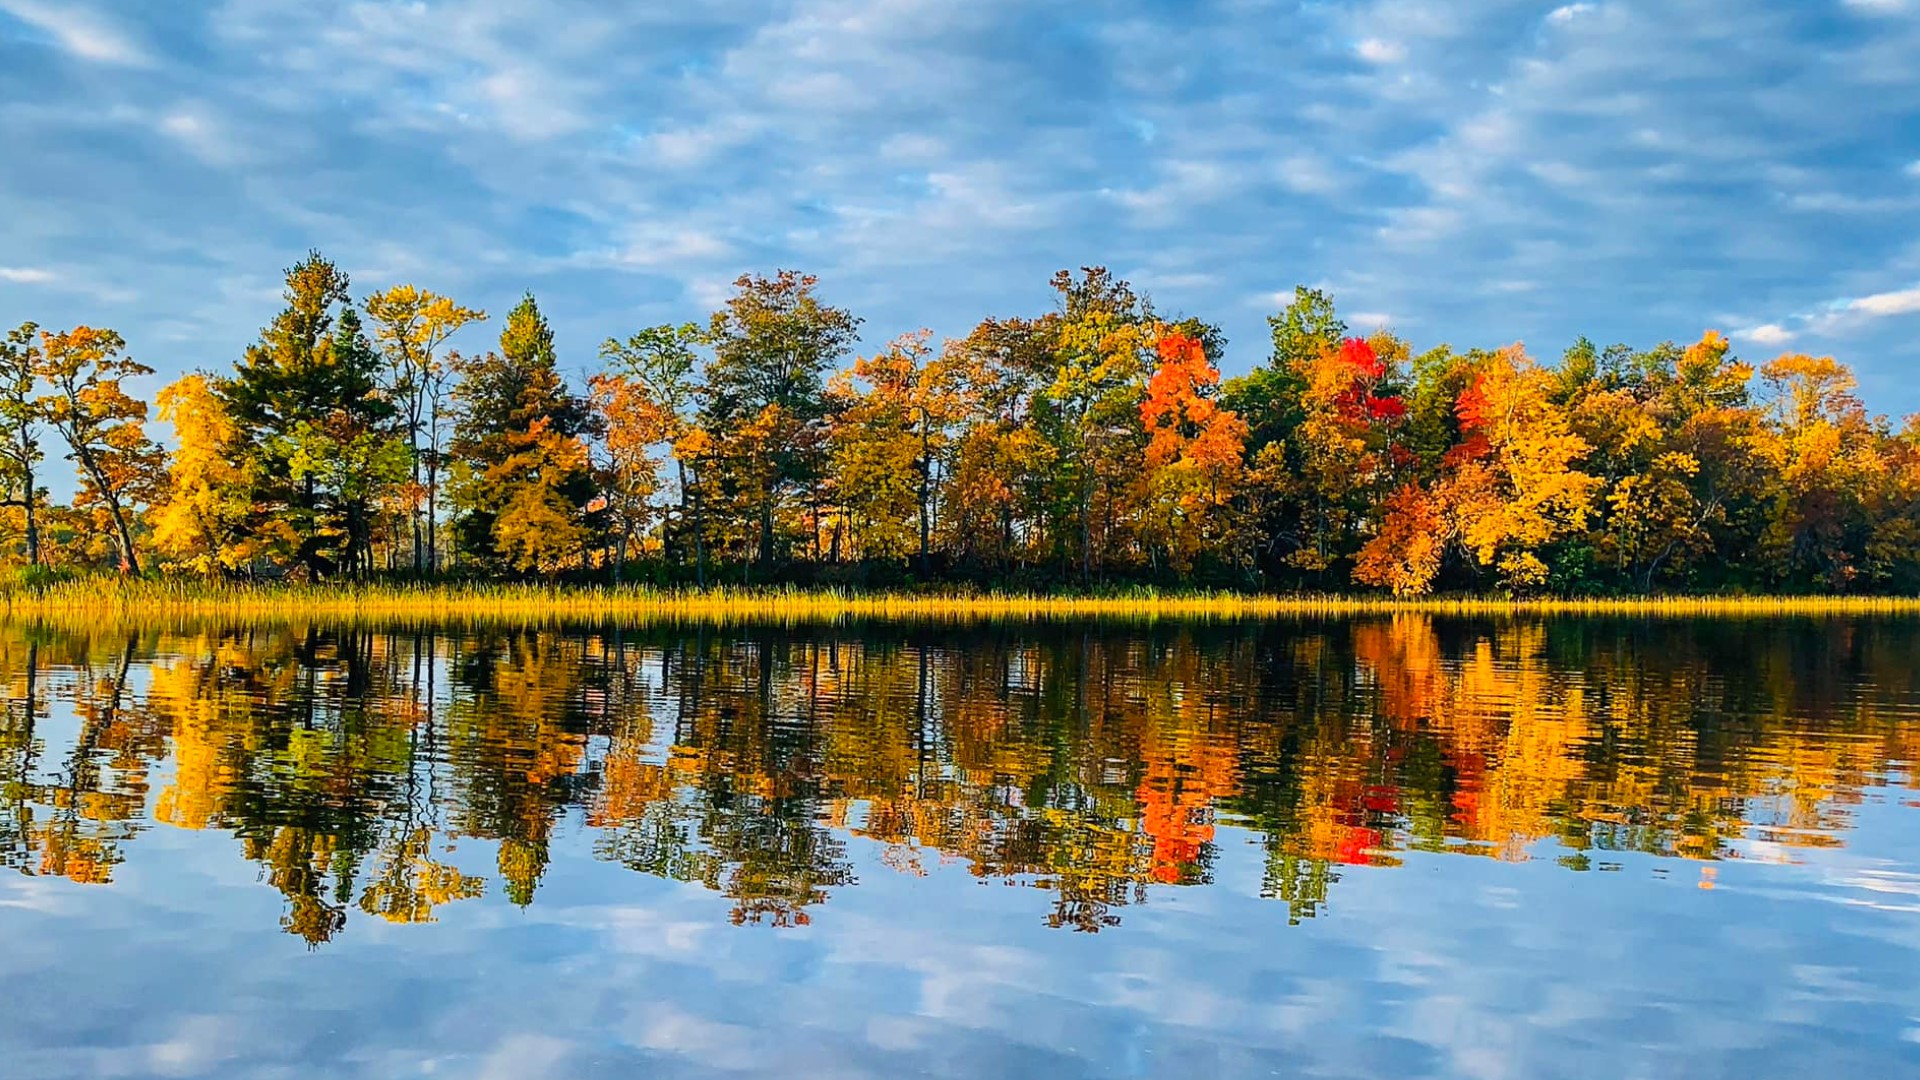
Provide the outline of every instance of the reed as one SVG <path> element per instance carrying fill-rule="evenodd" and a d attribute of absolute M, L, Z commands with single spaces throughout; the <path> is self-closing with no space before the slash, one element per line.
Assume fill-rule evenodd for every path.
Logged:
<path fill-rule="evenodd" d="M 164 580 L 84 579 L 0 592 L 0 611 L 13 620 L 142 622 L 187 620 L 572 623 L 583 622 L 680 623 L 807 623 L 870 620 L 933 621 L 1129 620 L 1214 620 L 1342 617 L 1407 613 L 1475 617 L 1530 615 L 1681 618 L 1802 617 L 1920 614 L 1920 598 L 1843 596 L 1744 597 L 1672 596 L 1629 598 L 1541 599 L 1446 597 L 1409 600 L 1380 596 L 1294 595 L 1133 591 L 1096 595 L 863 593 L 779 588 L 751 589 L 665 590 L 642 586 L 584 587 L 515 584 L 399 585 L 392 584 L 286 585 Z"/>

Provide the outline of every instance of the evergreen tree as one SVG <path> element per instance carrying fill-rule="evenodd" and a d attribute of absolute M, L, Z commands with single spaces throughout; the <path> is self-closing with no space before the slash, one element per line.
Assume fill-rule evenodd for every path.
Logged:
<path fill-rule="evenodd" d="M 370 571 L 371 503 L 377 493 L 369 481 L 391 480 L 393 405 L 377 392 L 381 358 L 368 341 L 350 301 L 348 276 L 315 250 L 286 272 L 285 307 L 261 332 L 231 376 L 217 390 L 236 429 L 254 517 L 249 527 L 287 562 L 316 578 Z"/>
<path fill-rule="evenodd" d="M 462 553 L 485 565 L 552 574 L 583 552 L 589 536 L 588 506 L 597 494 L 584 437 L 592 433 L 594 415 L 588 402 L 570 392 L 558 368 L 552 329 L 530 293 L 507 316 L 498 351 L 460 361 L 461 382 L 453 392 L 459 410 L 449 451 L 455 462 L 454 500 L 457 508 L 456 539 Z"/>

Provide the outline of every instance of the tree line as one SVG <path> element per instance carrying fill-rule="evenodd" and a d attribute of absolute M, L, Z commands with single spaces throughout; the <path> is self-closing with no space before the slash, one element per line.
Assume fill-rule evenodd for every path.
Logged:
<path fill-rule="evenodd" d="M 1099 266 L 1054 275 L 1052 311 L 983 321 L 964 336 L 937 343 L 923 330 L 856 357 L 861 319 L 821 299 L 816 278 L 792 271 L 744 276 L 706 321 L 654 326 L 604 340 L 586 386 L 568 385 L 549 323 L 529 293 L 502 319 L 497 349 L 462 353 L 449 342 L 488 314 L 409 284 L 356 297 L 339 267 L 313 252 L 286 273 L 285 304 L 228 370 L 192 372 L 158 391 L 153 404 L 175 432 L 170 451 L 147 435 L 148 409 L 124 384 L 149 373 L 113 330 L 17 328 L 0 345 L 0 483 L 11 558 L 28 576 L 89 569 L 321 581 L 393 576 L 897 587 L 931 582 L 1015 588 L 1153 585 L 1275 589 L 1596 593 L 1671 591 L 1920 591 L 1920 421 L 1898 427 L 1866 410 L 1849 369 L 1830 358 L 1788 354 L 1757 367 L 1734 357 L 1720 333 L 1643 350 L 1578 341 L 1555 363 L 1538 362 L 1521 347 L 1415 350 L 1391 331 L 1352 335 L 1326 294 L 1303 287 L 1271 320 L 1271 355 L 1244 377 L 1222 380 L 1223 334 L 1202 319 L 1162 317 L 1147 297 Z M 48 500 L 43 459 L 57 448 L 75 465 L 79 485 L 66 506 Z"/>

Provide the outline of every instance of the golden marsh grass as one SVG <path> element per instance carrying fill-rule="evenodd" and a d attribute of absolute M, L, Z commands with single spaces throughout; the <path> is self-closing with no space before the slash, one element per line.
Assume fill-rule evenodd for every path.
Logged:
<path fill-rule="evenodd" d="M 111 623 L 194 620 L 504 623 L 813 623 L 847 621 L 1210 620 L 1343 617 L 1411 613 L 1451 616 L 1587 616 L 1683 618 L 1802 617 L 1920 614 L 1920 598 L 1835 596 L 1530 599 L 1447 597 L 1410 600 L 1379 596 L 1124 592 L 1100 595 L 863 593 L 792 589 L 664 590 L 640 586 L 610 588 L 509 584 L 308 586 L 151 580 L 90 579 L 0 593 L 0 608 L 13 620 Z"/>

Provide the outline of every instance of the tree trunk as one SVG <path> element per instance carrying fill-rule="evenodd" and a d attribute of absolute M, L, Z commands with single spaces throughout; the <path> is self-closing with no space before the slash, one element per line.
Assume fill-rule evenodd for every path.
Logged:
<path fill-rule="evenodd" d="M 38 567 L 41 563 L 40 540 L 37 516 L 37 503 L 35 487 L 35 478 L 30 469 L 26 471 L 25 484 L 22 501 L 25 521 L 25 540 L 27 560 L 30 567 Z"/>
<path fill-rule="evenodd" d="M 410 499 L 408 514 L 413 550 L 413 570 L 417 576 L 422 570 L 424 565 L 424 538 L 422 532 L 421 517 L 418 504 Z M 409 449 L 411 465 L 411 477 L 413 485 L 413 498 L 417 498 L 417 494 L 422 486 L 421 463 L 422 459 L 417 443 L 417 438 L 410 433 L 409 440 Z"/>
<path fill-rule="evenodd" d="M 427 571 L 430 576 L 438 574 L 437 527 L 437 477 L 438 455 L 436 447 L 428 461 L 428 502 L 426 546 L 427 552 Z"/>
<path fill-rule="evenodd" d="M 924 578 L 930 571 L 931 485 L 930 433 L 923 418 L 922 431 L 922 452 L 920 460 L 919 510 L 920 538 L 919 560 L 921 573 Z"/>
<path fill-rule="evenodd" d="M 127 522 L 117 494 L 109 483 L 89 447 L 70 437 L 68 443 L 74 447 L 76 457 L 98 488 L 107 505 L 114 524 L 120 549 L 120 569 L 123 574 L 140 575 L 140 569 Z"/>
<path fill-rule="evenodd" d="M 138 576 L 141 572 L 125 516 L 119 505 L 117 497 L 108 494 L 108 503 L 115 525 L 121 549 L 121 567 L 123 574 Z"/>
<path fill-rule="evenodd" d="M 770 578 L 773 564 L 773 547 L 774 537 L 773 514 L 773 500 L 770 492 L 761 505 L 761 542 L 760 559 L 764 574 Z"/>
<path fill-rule="evenodd" d="M 693 496 L 694 522 L 694 542 L 696 566 L 696 581 L 697 587 L 704 589 L 705 583 L 704 524 L 703 499 L 697 489 Z"/>
<path fill-rule="evenodd" d="M 1081 552 L 1081 573 L 1083 586 L 1089 586 L 1091 582 L 1091 475 L 1089 474 L 1082 480 L 1079 504 Z"/>

